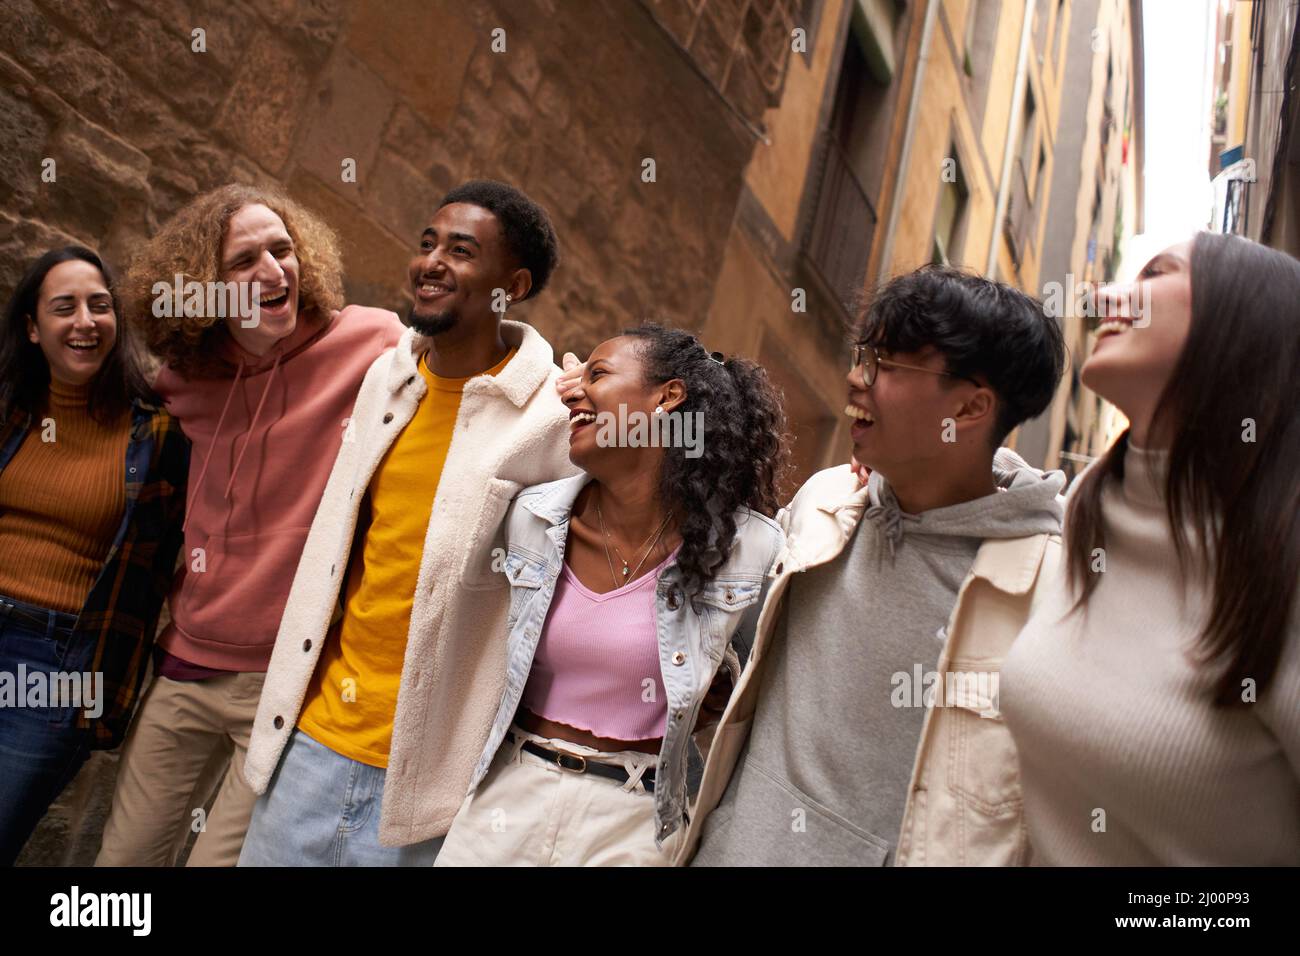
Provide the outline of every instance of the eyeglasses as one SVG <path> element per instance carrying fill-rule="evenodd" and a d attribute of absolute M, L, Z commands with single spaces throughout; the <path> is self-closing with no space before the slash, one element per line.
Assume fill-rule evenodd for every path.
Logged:
<path fill-rule="evenodd" d="M 950 372 L 917 366 L 880 358 L 878 351 L 874 346 L 866 343 L 857 343 L 852 346 L 852 358 L 851 371 L 861 366 L 864 384 L 870 388 L 876 379 L 878 370 L 881 365 L 893 368 L 909 369 L 947 377 L 956 377 L 978 385 L 974 380 L 964 376 L 958 376 Z"/>

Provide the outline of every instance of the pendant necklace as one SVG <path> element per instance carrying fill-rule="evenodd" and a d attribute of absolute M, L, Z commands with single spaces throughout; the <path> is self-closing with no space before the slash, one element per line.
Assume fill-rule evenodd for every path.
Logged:
<path fill-rule="evenodd" d="M 643 546 L 645 550 L 633 569 L 628 560 L 623 557 L 616 544 L 613 543 L 606 529 L 600 506 L 600 490 L 598 485 L 597 494 L 596 509 L 602 535 L 605 552 L 615 589 L 622 586 L 639 571 L 645 560 L 654 549 L 671 519 L 671 512 L 666 516 L 656 531 L 652 533 Z M 621 571 L 622 582 L 616 574 L 610 552 L 611 544 L 622 565 Z"/>

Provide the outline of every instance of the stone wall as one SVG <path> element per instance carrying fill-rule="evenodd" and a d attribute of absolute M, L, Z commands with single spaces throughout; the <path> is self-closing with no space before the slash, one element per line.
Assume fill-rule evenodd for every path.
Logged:
<path fill-rule="evenodd" d="M 325 216 L 344 240 L 348 300 L 402 309 L 405 268 L 422 227 L 449 186 L 476 176 L 500 178 L 520 186 L 549 208 L 561 240 L 563 263 L 551 287 L 525 314 L 559 348 L 587 348 L 614 329 L 648 316 L 698 328 L 707 309 L 747 159 L 764 109 L 779 93 L 791 18 L 803 0 L 339 0 L 151 0 L 7 0 L 0 57 L 0 293 L 8 293 L 25 263 L 52 244 L 75 240 L 100 248 L 117 267 L 190 196 L 227 181 L 274 181 Z M 355 160 L 356 182 L 344 181 L 343 160 Z M 642 181 L 646 158 L 655 160 L 655 182 Z M 47 159 L 54 160 L 54 182 L 42 181 Z"/>

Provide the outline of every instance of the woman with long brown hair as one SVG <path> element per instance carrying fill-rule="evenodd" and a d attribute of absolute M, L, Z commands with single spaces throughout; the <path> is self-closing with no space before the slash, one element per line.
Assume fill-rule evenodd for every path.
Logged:
<path fill-rule="evenodd" d="M 51 250 L 35 260 L 16 286 L 0 329 L 0 864 L 11 864 L 48 808 L 94 750 L 114 747 L 122 741 L 141 687 L 158 618 L 180 544 L 190 444 L 148 386 L 131 327 L 122 322 L 112 278 L 97 253 L 78 245 Z"/>
<path fill-rule="evenodd" d="M 1300 862 L 1300 628 L 1296 608 L 1300 545 L 1300 261 L 1238 237 L 1202 233 L 1151 258 L 1131 288 L 1110 288 L 1106 299 L 1136 304 L 1106 311 L 1082 381 L 1128 416 L 1129 428 L 1080 478 L 1071 492 L 1065 531 L 1066 568 L 1015 643 L 1002 669 L 1001 705 L 1018 750 L 1029 833 L 1036 863 L 1080 865 L 1296 864 Z"/>

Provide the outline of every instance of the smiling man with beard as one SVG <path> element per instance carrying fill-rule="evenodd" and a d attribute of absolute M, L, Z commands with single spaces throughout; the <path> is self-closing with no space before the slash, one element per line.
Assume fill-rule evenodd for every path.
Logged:
<path fill-rule="evenodd" d="M 546 212 L 522 193 L 505 184 L 475 180 L 450 191 L 422 233 L 408 271 L 413 301 L 402 340 L 372 365 L 357 397 L 350 435 L 342 445 L 294 579 L 254 726 L 245 773 L 259 798 L 240 862 L 244 865 L 426 865 L 432 862 L 462 800 L 487 737 L 507 674 L 502 634 L 511 592 L 496 553 L 507 506 L 519 489 L 573 473 L 567 457 L 567 411 L 554 394 L 557 374 L 550 345 L 531 327 L 503 319 L 504 310 L 541 292 L 558 261 L 555 235 Z"/>

